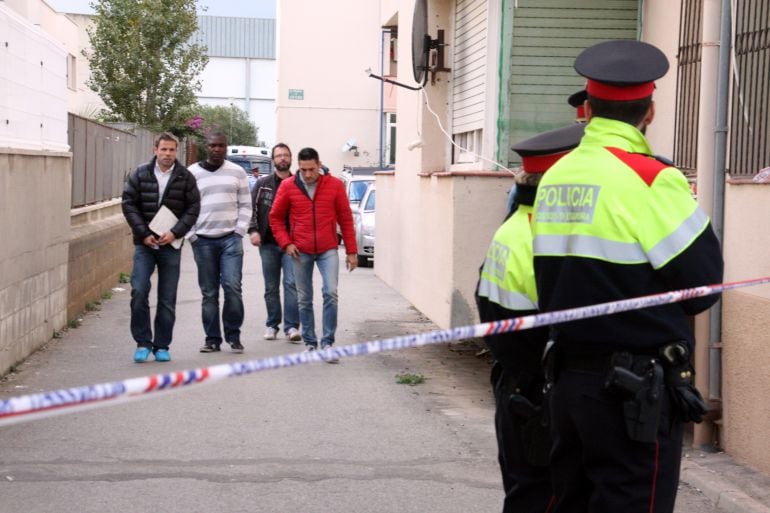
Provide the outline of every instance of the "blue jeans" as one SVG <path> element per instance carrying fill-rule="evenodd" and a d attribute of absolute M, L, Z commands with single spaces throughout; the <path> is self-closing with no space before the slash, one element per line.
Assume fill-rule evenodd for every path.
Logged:
<path fill-rule="evenodd" d="M 136 245 L 133 260 L 133 266 L 131 278 L 131 333 L 138 346 L 153 349 L 168 349 L 171 342 L 175 318 L 175 308 L 180 269 L 181 250 L 175 249 L 169 245 L 161 246 L 157 251 L 144 245 Z M 158 270 L 157 287 L 157 304 L 154 325 L 154 340 L 151 328 L 149 297 L 151 289 L 151 277 L 157 265 Z"/>
<path fill-rule="evenodd" d="M 198 280 L 202 295 L 202 316 L 203 326 L 206 336 L 206 345 L 219 346 L 222 341 L 219 314 L 219 295 L 220 285 L 224 292 L 224 303 L 222 311 L 222 322 L 224 329 L 225 340 L 230 343 L 240 342 L 240 334 L 244 316 L 244 309 L 241 286 L 242 282 L 243 248 L 242 237 L 236 233 L 217 239 L 197 238 L 192 244 L 194 255 L 198 270 Z"/>
<path fill-rule="evenodd" d="M 266 327 L 278 329 L 282 319 L 282 313 L 280 293 L 281 273 L 283 272 L 283 285 L 284 291 L 283 314 L 285 314 L 284 331 L 299 327 L 299 315 L 297 299 L 297 291 L 295 283 L 292 258 L 288 255 L 275 243 L 266 243 L 259 246 L 265 290 L 264 296 L 267 312 Z"/>
<path fill-rule="evenodd" d="M 313 271 L 314 263 L 318 266 L 322 279 L 323 309 L 322 313 L 323 323 L 323 335 L 321 341 L 321 346 L 330 345 L 334 343 L 337 320 L 337 307 L 338 297 L 337 290 L 339 271 L 339 258 L 337 249 L 333 249 L 317 255 L 300 253 L 299 259 L 294 259 L 294 274 L 298 298 L 299 314 L 302 330 L 302 337 L 306 345 L 317 347 L 318 343 L 315 331 L 313 304 Z"/>

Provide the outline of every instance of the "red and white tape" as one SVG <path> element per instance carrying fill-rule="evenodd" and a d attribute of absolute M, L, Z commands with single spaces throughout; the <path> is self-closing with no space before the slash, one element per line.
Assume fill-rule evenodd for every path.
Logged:
<path fill-rule="evenodd" d="M 358 356 L 503 333 L 662 305 L 723 292 L 727 290 L 770 283 L 770 277 L 705 286 L 545 313 L 492 322 L 370 341 L 311 352 L 291 354 L 129 379 L 120 381 L 77 387 L 15 397 L 0 400 L 0 426 L 23 422 L 47 416 L 58 415 L 155 396 L 166 391 L 188 389 L 194 386 L 259 372 L 339 358 Z"/>

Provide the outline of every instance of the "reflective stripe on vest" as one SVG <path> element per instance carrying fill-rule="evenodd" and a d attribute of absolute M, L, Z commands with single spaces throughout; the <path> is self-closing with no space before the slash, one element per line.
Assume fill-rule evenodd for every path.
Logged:
<path fill-rule="evenodd" d="M 696 208 L 692 215 L 683 221 L 677 229 L 662 240 L 648 252 L 648 257 L 652 266 L 656 269 L 660 269 L 689 246 L 695 238 L 705 230 L 709 223 L 709 218 L 701 209 Z"/>
<path fill-rule="evenodd" d="M 641 247 L 638 243 L 627 243 L 612 241 L 591 235 L 537 235 L 534 240 L 533 248 L 535 256 L 574 256 L 595 258 L 615 263 L 628 264 L 647 263 L 648 259 Z"/>
<path fill-rule="evenodd" d="M 479 285 L 479 295 L 487 298 L 491 301 L 509 310 L 535 310 L 537 307 L 527 295 L 522 293 L 506 290 L 482 276 Z"/>
<path fill-rule="evenodd" d="M 521 204 L 516 212 L 497 229 L 488 249 L 483 267 L 480 274 L 479 295 L 509 310 L 533 310 L 537 308 L 537 293 L 534 280 L 532 249 L 532 235 L 530 225 L 531 206 Z"/>
<path fill-rule="evenodd" d="M 614 263 L 625 264 L 637 264 L 649 262 L 656 270 L 661 268 L 689 246 L 692 241 L 708 226 L 709 218 L 702 210 L 696 209 L 679 227 L 646 253 L 638 243 L 625 243 L 588 235 L 536 235 L 533 245 L 533 251 L 535 256 L 573 256 L 594 258 Z"/>

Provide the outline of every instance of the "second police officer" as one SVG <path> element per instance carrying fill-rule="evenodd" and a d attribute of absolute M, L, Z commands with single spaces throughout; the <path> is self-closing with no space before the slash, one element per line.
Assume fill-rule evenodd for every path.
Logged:
<path fill-rule="evenodd" d="M 505 494 L 503 512 L 546 512 L 552 500 L 551 484 L 547 465 L 551 442 L 542 414 L 544 378 L 540 361 L 548 338 L 548 327 L 542 327 L 525 331 L 486 336 L 485 341 L 495 359 L 491 379 L 496 402 L 495 425 L 498 443 L 498 458 L 501 469 Z M 503 320 L 534 313 L 538 307 L 532 259 L 532 236 L 530 222 L 538 183 L 543 175 L 551 166 L 579 143 L 584 131 L 584 124 L 574 124 L 541 134 L 516 144 L 511 148 L 522 157 L 522 172 L 516 178 L 516 210 L 497 230 L 489 247 L 480 275 L 476 298 L 482 322 Z"/>

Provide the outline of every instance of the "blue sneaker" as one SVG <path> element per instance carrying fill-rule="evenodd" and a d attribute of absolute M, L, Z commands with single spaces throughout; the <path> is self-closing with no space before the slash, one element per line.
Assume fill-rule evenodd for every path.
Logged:
<path fill-rule="evenodd" d="M 155 360 L 158 362 L 168 362 L 171 360 L 170 355 L 168 350 L 164 349 L 157 349 L 155 352 Z"/>
<path fill-rule="evenodd" d="M 141 363 L 146 362 L 150 354 L 151 350 L 145 347 L 138 347 L 135 352 L 134 357 L 134 361 L 137 363 Z"/>

